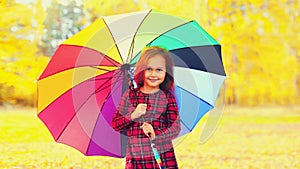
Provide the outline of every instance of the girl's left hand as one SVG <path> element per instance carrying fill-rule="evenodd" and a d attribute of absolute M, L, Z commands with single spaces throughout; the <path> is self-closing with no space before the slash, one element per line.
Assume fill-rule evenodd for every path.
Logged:
<path fill-rule="evenodd" d="M 153 128 L 151 124 L 144 122 L 142 126 L 139 128 L 143 129 L 144 133 L 148 136 L 150 135 L 153 141 L 155 138 L 155 133 Z"/>

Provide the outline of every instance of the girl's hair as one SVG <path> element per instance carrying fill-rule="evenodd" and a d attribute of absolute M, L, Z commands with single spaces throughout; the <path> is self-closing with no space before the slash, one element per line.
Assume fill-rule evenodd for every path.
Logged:
<path fill-rule="evenodd" d="M 144 72 L 148 63 L 149 59 L 155 56 L 156 55 L 160 55 L 165 59 L 166 65 L 166 75 L 164 81 L 159 85 L 160 89 L 165 90 L 173 91 L 174 90 L 174 86 L 173 69 L 174 64 L 169 52 L 165 49 L 157 46 L 154 46 L 143 49 L 143 50 L 139 59 L 136 65 L 134 77 L 135 82 L 137 83 L 137 87 L 139 88 L 143 86 L 144 84 Z"/>

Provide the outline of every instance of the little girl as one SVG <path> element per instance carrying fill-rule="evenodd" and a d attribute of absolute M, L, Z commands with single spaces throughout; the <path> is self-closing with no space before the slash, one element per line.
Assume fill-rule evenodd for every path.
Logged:
<path fill-rule="evenodd" d="M 173 94 L 174 92 L 173 62 L 168 51 L 159 47 L 150 47 L 143 51 L 136 65 L 134 79 L 137 85 L 137 89 L 128 89 L 123 95 L 121 101 L 113 118 L 112 123 L 113 128 L 117 131 L 125 131 L 128 138 L 128 142 L 126 152 L 126 168 L 143 169 L 148 169 L 159 168 L 159 167 L 154 157 L 148 137 L 151 137 L 160 155 L 163 167 L 170 169 L 173 168 L 178 168 L 176 159 L 173 147 L 172 140 L 177 137 L 180 131 L 180 121 L 175 98 Z"/>

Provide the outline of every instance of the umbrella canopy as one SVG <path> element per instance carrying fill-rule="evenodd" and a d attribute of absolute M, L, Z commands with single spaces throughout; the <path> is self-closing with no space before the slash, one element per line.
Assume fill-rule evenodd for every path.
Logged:
<path fill-rule="evenodd" d="M 44 71 L 38 79 L 38 116 L 47 127 L 56 141 L 69 145 L 77 149 L 85 155 L 99 155 L 117 157 L 125 157 L 126 135 L 112 130 L 111 121 L 125 89 L 128 89 L 128 82 L 124 81 L 124 69 L 129 69 L 128 65 L 135 65 L 140 55 L 141 50 L 146 46 L 160 46 L 170 51 L 174 64 L 175 91 L 181 122 L 181 131 L 180 136 L 191 131 L 204 114 L 214 107 L 220 89 L 225 79 L 225 74 L 221 56 L 221 45 L 207 33 L 196 21 L 170 15 L 153 10 L 147 10 L 138 12 L 102 17 L 89 26 L 65 41 L 58 47 Z"/>

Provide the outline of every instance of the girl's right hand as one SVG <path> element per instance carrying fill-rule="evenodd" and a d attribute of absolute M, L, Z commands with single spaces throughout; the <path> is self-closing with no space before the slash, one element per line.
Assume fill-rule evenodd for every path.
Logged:
<path fill-rule="evenodd" d="M 138 104 L 134 112 L 132 112 L 131 117 L 132 120 L 134 120 L 140 117 L 146 113 L 147 105 L 148 104 Z"/>

